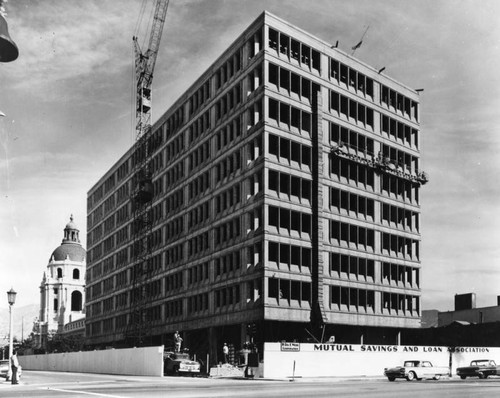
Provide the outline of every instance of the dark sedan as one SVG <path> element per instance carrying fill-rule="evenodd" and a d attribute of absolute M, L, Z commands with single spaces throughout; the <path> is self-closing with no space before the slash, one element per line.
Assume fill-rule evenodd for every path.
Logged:
<path fill-rule="evenodd" d="M 500 366 L 497 366 L 494 360 L 483 359 L 481 360 L 475 360 L 471 361 L 470 366 L 462 367 L 457 368 L 457 374 L 461 379 L 465 379 L 468 377 L 478 377 L 483 380 L 489 376 L 496 375 L 500 375 Z"/>

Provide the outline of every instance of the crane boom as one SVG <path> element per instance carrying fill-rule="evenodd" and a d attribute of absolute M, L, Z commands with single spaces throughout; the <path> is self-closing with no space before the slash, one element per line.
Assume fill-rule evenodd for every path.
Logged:
<path fill-rule="evenodd" d="M 151 128 L 151 91 L 153 75 L 164 24 L 169 2 L 169 0 L 156 0 L 154 16 L 150 34 L 148 49 L 144 53 L 142 52 L 136 36 L 133 37 L 135 57 L 135 69 L 136 85 L 137 89 L 136 94 L 136 138 L 139 139 Z"/>

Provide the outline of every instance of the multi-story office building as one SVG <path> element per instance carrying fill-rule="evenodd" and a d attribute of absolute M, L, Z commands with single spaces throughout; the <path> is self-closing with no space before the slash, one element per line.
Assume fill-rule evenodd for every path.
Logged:
<path fill-rule="evenodd" d="M 154 125 L 149 139 L 153 188 L 149 273 L 142 290 L 148 297 L 143 314 L 155 343 L 168 343 L 175 329 L 183 332 L 186 344 L 196 351 L 202 344 L 221 347 L 224 340 L 237 346 L 248 338 L 248 324 L 253 324 L 259 340 L 275 341 L 314 334 L 314 326 L 326 325 L 328 334 L 341 332 L 343 325 L 371 331 L 381 327 L 411 328 L 420 326 L 420 186 L 427 181 L 420 168 L 419 94 L 318 38 L 264 11 Z M 88 252 L 86 333 L 92 344 L 108 345 L 125 339 L 133 297 L 132 206 L 134 151 L 132 147 L 88 193 Z"/>

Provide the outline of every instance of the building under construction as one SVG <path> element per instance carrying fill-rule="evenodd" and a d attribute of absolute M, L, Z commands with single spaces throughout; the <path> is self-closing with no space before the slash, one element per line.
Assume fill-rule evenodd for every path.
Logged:
<path fill-rule="evenodd" d="M 420 187 L 428 181 L 420 166 L 419 94 L 324 41 L 264 11 L 159 119 L 142 139 L 148 146 L 143 154 L 137 144 L 112 166 L 88 193 L 88 207 L 86 335 L 91 346 L 172 344 L 173 332 L 180 331 L 186 346 L 196 353 L 210 352 L 215 359 L 224 341 L 238 349 L 245 341 L 322 340 L 335 335 L 335 341 L 381 343 L 397 335 L 397 329 L 420 327 Z M 146 156 L 151 192 L 140 200 L 148 202 L 146 227 L 137 225 L 137 166 Z M 137 250 L 143 253 L 138 267 Z M 138 235 L 144 247 L 137 249 Z"/>

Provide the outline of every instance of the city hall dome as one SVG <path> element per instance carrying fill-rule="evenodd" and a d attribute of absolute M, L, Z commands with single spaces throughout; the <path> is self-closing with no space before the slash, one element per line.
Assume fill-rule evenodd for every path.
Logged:
<path fill-rule="evenodd" d="M 60 246 L 55 249 L 52 254 L 49 261 L 63 261 L 67 259 L 71 261 L 78 262 L 84 262 L 86 255 L 86 250 L 81 246 L 79 238 L 79 230 L 73 220 L 73 216 L 71 214 L 70 222 L 66 224 L 64 231 L 64 237 Z"/>

